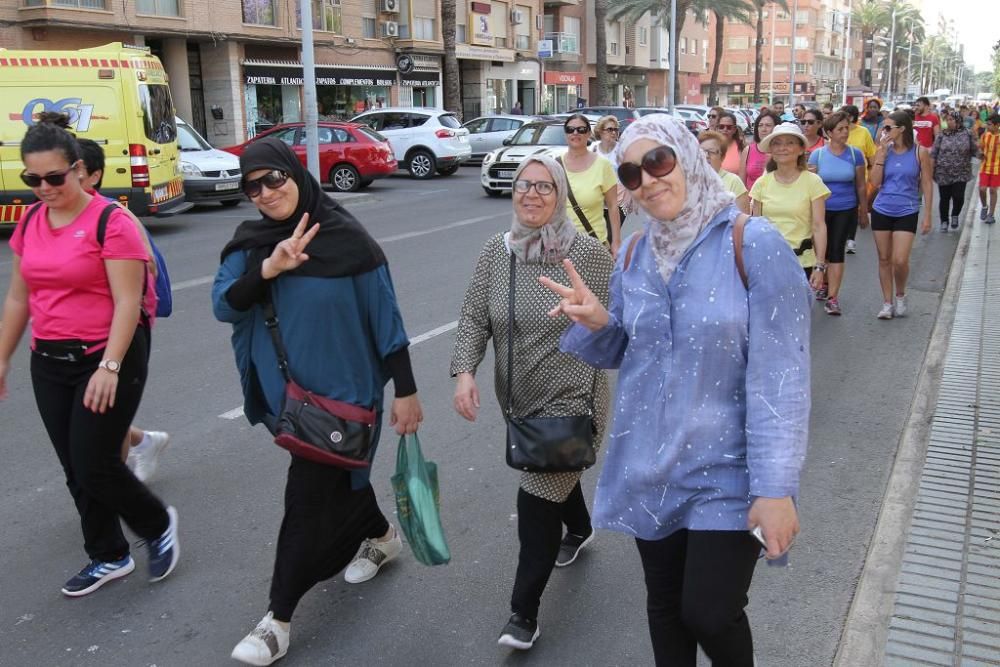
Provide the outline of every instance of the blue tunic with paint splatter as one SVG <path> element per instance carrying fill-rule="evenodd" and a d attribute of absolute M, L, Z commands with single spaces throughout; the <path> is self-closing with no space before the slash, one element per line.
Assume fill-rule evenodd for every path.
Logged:
<path fill-rule="evenodd" d="M 733 207 L 715 216 L 688 250 L 666 285 L 658 271 L 646 233 L 636 242 L 628 271 L 622 272 L 623 252 L 611 277 L 609 324 L 595 333 L 575 324 L 562 337 L 561 349 L 599 368 L 619 368 L 613 424 L 595 499 L 594 525 L 651 540 L 662 539 L 677 530 L 746 530 L 747 514 L 752 498 L 796 496 L 806 450 L 810 400 L 809 367 L 810 293 L 799 263 L 780 233 L 763 218 L 750 218 L 745 227 L 743 254 L 750 289 L 745 289 L 735 264 L 731 222 L 739 212 Z"/>

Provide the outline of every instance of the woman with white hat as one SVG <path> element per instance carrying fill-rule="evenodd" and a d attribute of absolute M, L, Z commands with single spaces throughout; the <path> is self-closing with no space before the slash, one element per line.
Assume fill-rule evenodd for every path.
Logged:
<path fill-rule="evenodd" d="M 760 142 L 760 149 L 771 156 L 767 166 L 767 173 L 755 182 L 750 194 L 753 204 L 753 215 L 767 217 L 790 245 L 814 288 L 822 290 L 825 280 L 827 234 L 825 220 L 825 200 L 831 193 L 820 177 L 807 170 L 806 138 L 795 123 L 783 123 Z"/>

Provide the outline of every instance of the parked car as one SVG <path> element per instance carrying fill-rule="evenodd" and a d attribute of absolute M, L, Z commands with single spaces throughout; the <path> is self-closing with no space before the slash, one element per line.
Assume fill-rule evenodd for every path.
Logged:
<path fill-rule="evenodd" d="M 174 117 L 177 128 L 177 140 L 180 153 L 180 163 L 186 201 L 193 203 L 219 202 L 224 206 L 234 206 L 244 199 L 240 190 L 241 173 L 238 158 L 228 152 L 215 149 L 191 126 L 178 117 Z"/>
<path fill-rule="evenodd" d="M 488 153 L 502 147 L 503 140 L 514 135 L 524 124 L 542 118 L 538 116 L 510 115 L 495 115 L 476 118 L 465 123 L 463 127 L 469 131 L 469 141 L 471 148 L 471 160 L 480 161 Z"/>
<path fill-rule="evenodd" d="M 366 125 L 389 139 L 400 167 L 407 169 L 414 178 L 425 179 L 433 177 L 435 172 L 445 176 L 454 174 L 462 163 L 470 159 L 472 150 L 469 140 L 469 131 L 463 127 L 453 113 L 439 109 L 423 107 L 390 107 L 368 111 L 357 116 L 351 121 Z"/>
<path fill-rule="evenodd" d="M 655 113 L 662 113 L 670 115 L 682 122 L 693 135 L 697 137 L 700 132 L 708 129 L 708 125 L 706 121 L 696 117 L 693 113 L 685 115 L 676 109 L 672 115 L 667 108 L 647 107 L 640 107 L 636 109 L 640 116 L 644 116 Z"/>
<path fill-rule="evenodd" d="M 503 141 L 503 147 L 489 153 L 484 157 L 481 169 L 481 185 L 488 196 L 496 197 L 512 191 L 514 173 L 522 161 L 528 156 L 545 152 L 555 157 L 563 154 L 568 150 L 568 146 L 562 120 L 545 120 L 526 123 L 514 136 Z"/>
<path fill-rule="evenodd" d="M 351 192 L 369 186 L 375 179 L 389 176 L 397 170 L 398 165 L 388 140 L 367 126 L 344 122 L 320 121 L 318 127 L 320 173 L 335 190 L 341 192 Z M 242 144 L 222 149 L 238 156 L 252 143 L 266 137 L 277 137 L 291 147 L 303 165 L 307 164 L 306 149 L 306 135 L 303 122 L 280 124 Z"/>

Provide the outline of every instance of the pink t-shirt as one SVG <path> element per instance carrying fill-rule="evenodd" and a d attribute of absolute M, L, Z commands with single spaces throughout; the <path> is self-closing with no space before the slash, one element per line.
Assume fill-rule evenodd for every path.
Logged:
<path fill-rule="evenodd" d="M 42 204 L 26 228 L 21 230 L 21 222 L 9 241 L 10 247 L 21 258 L 20 271 L 29 291 L 29 308 L 33 338 L 44 340 L 78 339 L 85 341 L 103 341 L 108 338 L 114 310 L 113 300 L 103 259 L 148 261 L 148 255 L 136 225 L 122 210 L 112 213 L 108 221 L 103 248 L 97 240 L 98 219 L 107 202 L 101 197 L 93 197 L 90 203 L 71 224 L 54 230 L 48 223 L 48 207 Z M 155 296 L 151 276 L 147 276 L 147 292 L 144 296 L 144 307 L 149 308 L 149 292 L 153 290 L 151 314 L 155 312 Z"/>
<path fill-rule="evenodd" d="M 762 152 L 755 143 L 750 143 L 749 147 L 746 170 L 746 188 L 751 189 L 756 180 L 762 176 L 765 170 L 769 155 Z"/>

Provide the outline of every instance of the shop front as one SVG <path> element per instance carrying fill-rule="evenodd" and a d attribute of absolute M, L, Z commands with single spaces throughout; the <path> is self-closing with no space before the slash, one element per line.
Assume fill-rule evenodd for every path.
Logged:
<path fill-rule="evenodd" d="M 532 61 L 516 61 L 514 50 L 494 47 L 465 44 L 456 44 L 456 54 L 460 60 L 463 114 L 465 120 L 488 114 L 510 113 L 516 102 L 520 102 L 524 113 L 531 114 L 538 108 L 537 91 L 539 76 L 539 64 Z"/>
<path fill-rule="evenodd" d="M 399 105 L 438 108 L 443 108 L 443 96 L 441 92 L 441 57 L 413 54 L 409 56 L 414 64 L 413 72 L 405 73 L 400 73 Z"/>
<path fill-rule="evenodd" d="M 545 71 L 543 76 L 544 82 L 544 88 L 542 106 L 542 113 L 561 113 L 577 107 L 577 99 L 582 98 L 582 89 L 585 79 L 584 73 L 580 72 Z"/>

